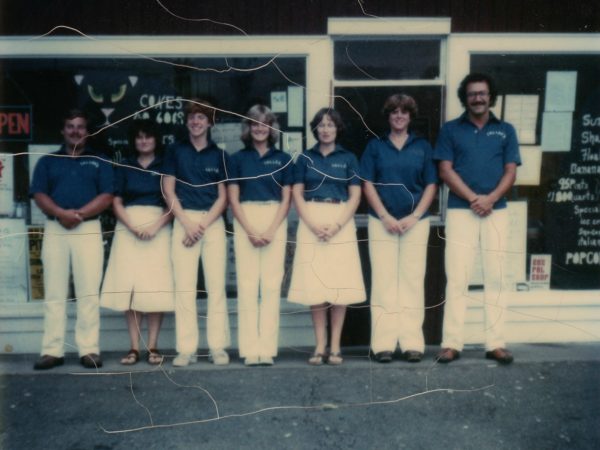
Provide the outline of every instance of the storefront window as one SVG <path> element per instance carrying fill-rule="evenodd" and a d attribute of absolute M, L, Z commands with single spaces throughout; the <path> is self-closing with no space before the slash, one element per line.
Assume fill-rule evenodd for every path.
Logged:
<path fill-rule="evenodd" d="M 527 200 L 527 262 L 531 261 L 531 255 L 547 255 L 551 256 L 550 287 L 561 289 L 598 289 L 600 285 L 600 155 L 600 56 L 581 54 L 493 54 L 473 54 L 471 58 L 471 71 L 491 74 L 499 85 L 500 97 L 495 112 L 516 126 L 519 136 L 523 165 L 519 170 L 526 174 L 524 182 L 518 182 L 511 195 L 514 200 Z"/>
<path fill-rule="evenodd" d="M 392 39 L 388 38 L 362 38 L 358 39 L 342 39 L 334 41 L 334 62 L 335 66 L 334 75 L 337 80 L 376 80 L 415 79 L 419 80 L 436 79 L 440 78 L 440 58 L 441 40 L 433 38 L 429 39 L 401 38 Z"/>

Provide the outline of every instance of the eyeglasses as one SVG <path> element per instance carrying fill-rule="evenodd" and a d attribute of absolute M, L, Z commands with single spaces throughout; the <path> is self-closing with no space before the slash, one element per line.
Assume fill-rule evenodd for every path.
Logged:
<path fill-rule="evenodd" d="M 476 91 L 474 92 L 469 92 L 465 95 L 469 98 L 483 97 L 487 97 L 491 94 L 489 92 L 485 91 Z"/>

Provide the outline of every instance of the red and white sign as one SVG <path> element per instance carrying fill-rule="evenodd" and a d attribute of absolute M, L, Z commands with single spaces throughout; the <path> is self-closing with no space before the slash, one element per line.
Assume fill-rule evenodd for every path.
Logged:
<path fill-rule="evenodd" d="M 530 289 L 549 289 L 550 285 L 551 271 L 551 255 L 537 255 L 531 255 L 529 279 L 529 285 Z"/>

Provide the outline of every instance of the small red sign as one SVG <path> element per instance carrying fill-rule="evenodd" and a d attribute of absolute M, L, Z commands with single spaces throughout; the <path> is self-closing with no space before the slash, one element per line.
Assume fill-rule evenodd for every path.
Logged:
<path fill-rule="evenodd" d="M 31 106 L 27 105 L 22 106 L 0 106 L 0 141 L 32 141 L 32 117 Z"/>

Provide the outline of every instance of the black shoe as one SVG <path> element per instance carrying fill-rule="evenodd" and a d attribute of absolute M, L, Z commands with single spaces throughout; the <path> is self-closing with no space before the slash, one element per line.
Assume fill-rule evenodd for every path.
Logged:
<path fill-rule="evenodd" d="M 408 350 L 403 353 L 403 357 L 407 362 L 416 363 L 420 362 L 423 356 L 423 353 L 416 351 L 412 350 Z"/>
<path fill-rule="evenodd" d="M 81 357 L 80 360 L 81 365 L 86 368 L 94 369 L 102 367 L 102 362 L 101 357 L 97 354 L 93 353 L 89 353 Z"/>
<path fill-rule="evenodd" d="M 59 366 L 64 364 L 64 357 L 57 357 L 45 354 L 41 356 L 33 365 L 34 370 L 45 370 L 50 369 L 54 367 Z"/>
<path fill-rule="evenodd" d="M 374 355 L 376 361 L 380 363 L 388 363 L 392 361 L 393 352 L 389 351 L 381 351 L 383 352 L 379 352 Z"/>

